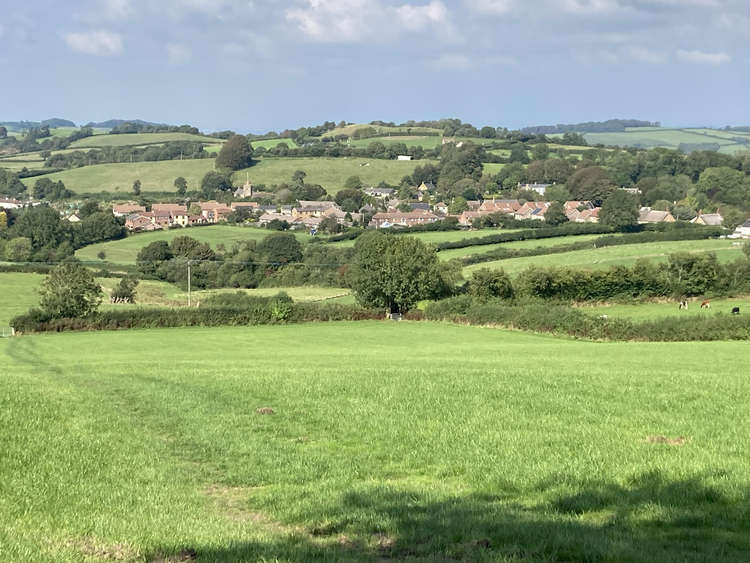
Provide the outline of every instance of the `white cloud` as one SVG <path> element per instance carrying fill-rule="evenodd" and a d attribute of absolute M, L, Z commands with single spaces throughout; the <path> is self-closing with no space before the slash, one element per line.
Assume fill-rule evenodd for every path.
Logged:
<path fill-rule="evenodd" d="M 100 56 L 107 56 L 120 54 L 123 49 L 122 40 L 120 34 L 104 31 L 95 31 L 91 32 L 69 33 L 63 34 L 63 38 L 69 47 L 74 51 L 85 54 Z"/>
<path fill-rule="evenodd" d="M 123 19 L 129 17 L 132 12 L 131 0 L 104 0 L 103 5 L 100 12 L 109 19 Z"/>
<path fill-rule="evenodd" d="M 697 50 L 685 50 L 679 49 L 677 53 L 678 58 L 684 62 L 699 64 L 719 65 L 731 62 L 731 57 L 724 52 L 714 53 L 705 52 Z"/>
<path fill-rule="evenodd" d="M 186 45 L 177 43 L 170 43 L 166 45 L 166 49 L 169 62 L 173 64 L 181 64 L 190 60 L 191 56 L 191 51 Z"/>
<path fill-rule="evenodd" d="M 362 39 L 373 31 L 373 23 L 380 17 L 377 0 L 373 1 L 365 0 L 308 0 L 307 7 L 288 9 L 285 14 L 287 21 L 295 23 L 300 31 L 313 40 L 324 42 L 350 42 Z"/>
<path fill-rule="evenodd" d="M 444 23 L 449 12 L 441 0 L 432 0 L 430 3 L 422 6 L 414 6 L 406 4 L 397 8 L 396 12 L 398 19 L 402 26 L 410 30 L 419 30 L 424 28 L 429 25 Z"/>
<path fill-rule="evenodd" d="M 488 14 L 504 14 L 511 11 L 516 0 L 467 0 L 469 7 L 476 12 Z"/>
<path fill-rule="evenodd" d="M 568 12 L 580 14 L 595 13 L 606 13 L 613 12 L 621 8 L 617 0 L 563 0 L 562 5 L 563 9 Z"/>

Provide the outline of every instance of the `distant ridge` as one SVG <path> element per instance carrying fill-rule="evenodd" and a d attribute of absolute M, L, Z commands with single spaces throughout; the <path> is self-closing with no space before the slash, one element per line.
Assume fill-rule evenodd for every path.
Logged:
<path fill-rule="evenodd" d="M 99 122 L 90 122 L 85 125 L 85 127 L 100 128 L 114 128 L 122 125 L 126 123 L 129 123 L 142 126 L 168 126 L 167 124 L 150 122 L 138 119 L 110 119 L 110 120 Z"/>
<path fill-rule="evenodd" d="M 544 125 L 521 128 L 522 133 L 541 134 L 551 134 L 571 132 L 584 133 L 599 133 L 622 132 L 631 127 L 661 127 L 660 122 L 653 122 L 631 119 L 615 119 L 611 120 L 596 122 L 588 122 L 573 124 Z"/>
<path fill-rule="evenodd" d="M 4 126 L 11 129 L 26 129 L 37 128 L 45 126 L 52 128 L 65 127 L 77 127 L 74 122 L 60 118 L 51 118 L 39 122 L 29 121 L 10 121 L 0 122 L 0 126 Z"/>

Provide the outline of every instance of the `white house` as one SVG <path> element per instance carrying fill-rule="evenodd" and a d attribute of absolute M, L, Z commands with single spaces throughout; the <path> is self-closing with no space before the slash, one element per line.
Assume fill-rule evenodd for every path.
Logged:
<path fill-rule="evenodd" d="M 750 220 L 746 220 L 743 224 L 739 225 L 731 235 L 729 235 L 729 238 L 750 238 Z"/>
<path fill-rule="evenodd" d="M 397 158 L 398 161 L 411 161 L 413 157 L 410 155 L 398 155 Z"/>

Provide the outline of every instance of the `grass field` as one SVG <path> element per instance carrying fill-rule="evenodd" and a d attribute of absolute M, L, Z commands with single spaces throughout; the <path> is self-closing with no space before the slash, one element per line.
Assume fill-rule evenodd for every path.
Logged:
<path fill-rule="evenodd" d="M 38 290 L 44 277 L 40 274 L 5 272 L 0 272 L 0 327 L 5 327 L 9 325 L 10 319 L 20 314 L 25 313 L 28 309 L 37 304 L 39 299 Z"/>
<path fill-rule="evenodd" d="M 269 158 L 261 159 L 253 167 L 235 172 L 234 179 L 236 183 L 244 183 L 246 174 L 254 184 L 270 184 L 289 183 L 295 170 L 303 170 L 308 174 L 304 182 L 321 185 L 332 195 L 342 189 L 346 179 L 351 176 L 359 176 L 364 183 L 375 185 L 382 181 L 397 185 L 403 176 L 411 174 L 416 166 L 421 166 L 428 162 L 436 164 L 436 161 L 427 160 L 411 161 L 402 161 L 358 158 Z"/>
<path fill-rule="evenodd" d="M 484 267 L 490 268 L 501 267 L 509 274 L 516 274 L 532 265 L 541 266 L 562 266 L 587 269 L 605 268 L 616 265 L 630 265 L 640 258 L 647 258 L 653 261 L 661 262 L 666 261 L 668 254 L 681 251 L 694 252 L 715 252 L 720 262 L 730 261 L 742 256 L 741 248 L 726 240 L 703 240 L 693 241 L 658 242 L 607 247 L 556 254 L 515 258 L 472 265 L 464 268 L 464 274 L 469 275 L 476 269 Z"/>
<path fill-rule="evenodd" d="M 503 163 L 483 163 L 482 168 L 483 166 L 483 174 L 488 175 L 497 174 L 506 165 Z"/>
<path fill-rule="evenodd" d="M 721 131 L 709 129 L 679 129 L 657 128 L 631 128 L 625 132 L 603 133 L 585 133 L 584 136 L 587 142 L 592 145 L 597 144 L 626 146 L 637 146 L 645 148 L 660 147 L 675 149 L 682 143 L 694 144 L 699 143 L 715 143 L 720 145 L 719 152 L 730 154 L 737 152 L 750 150 L 750 145 L 736 142 L 732 137 L 746 137 L 740 133 Z"/>
<path fill-rule="evenodd" d="M 397 132 L 418 135 L 423 132 L 430 132 L 443 133 L 439 129 L 423 127 L 398 127 L 382 126 L 366 124 L 352 124 L 344 127 L 336 128 L 324 134 L 325 137 L 332 137 L 343 134 L 348 135 L 352 135 L 357 129 L 366 128 L 373 128 L 380 134 L 395 133 Z"/>
<path fill-rule="evenodd" d="M 750 411 L 745 407 L 750 385 L 745 373 L 749 343 L 621 344 L 575 342 L 484 328 L 432 323 L 365 322 L 205 329 L 148 330 L 27 336 L 0 341 L 0 445 L 0 542 L 5 560 L 18 562 L 99 560 L 162 561 L 454 560 L 477 561 L 746 561 L 750 550 L 750 467 Z M 265 406 L 274 414 L 257 414 Z"/>
<path fill-rule="evenodd" d="M 387 145 L 399 143 L 404 143 L 407 147 L 416 146 L 421 146 L 425 149 L 431 149 L 441 145 L 442 141 L 442 136 L 425 136 L 411 135 L 409 136 L 387 136 L 353 140 L 349 141 L 349 145 L 356 147 L 367 147 L 370 143 L 379 142 Z"/>
<path fill-rule="evenodd" d="M 152 162 L 120 163 L 101 164 L 67 170 L 43 176 L 53 181 L 62 180 L 67 188 L 72 190 L 78 194 L 104 192 L 132 194 L 132 185 L 136 179 L 141 179 L 143 192 L 156 191 L 169 192 L 176 191 L 173 180 L 182 175 L 187 181 L 189 190 L 199 189 L 202 178 L 209 171 L 214 170 L 214 159 L 207 158 L 194 160 L 175 160 Z M 28 186 L 32 186 L 38 178 L 29 178 L 21 180 Z"/>
<path fill-rule="evenodd" d="M 273 148 L 282 143 L 286 144 L 290 148 L 297 148 L 298 144 L 294 140 L 286 138 L 281 139 L 274 139 L 252 140 L 250 142 L 253 148 L 263 147 L 267 149 Z"/>
<path fill-rule="evenodd" d="M 140 249 L 154 241 L 161 240 L 171 241 L 178 236 L 188 236 L 209 244 L 214 248 L 219 244 L 224 244 L 227 249 L 231 248 L 232 244 L 246 240 L 260 240 L 274 232 L 266 229 L 225 225 L 210 225 L 201 227 L 191 227 L 183 229 L 174 229 L 135 234 L 122 239 L 94 244 L 82 248 L 75 252 L 80 261 L 95 262 L 102 261 L 96 256 L 100 251 L 106 252 L 104 261 L 117 264 L 124 264 L 135 263 L 136 256 Z M 311 236 L 294 230 L 293 234 L 302 242 L 310 240 Z"/>
<path fill-rule="evenodd" d="M 687 318 L 698 316 L 714 315 L 718 313 L 730 314 L 733 307 L 739 306 L 741 312 L 750 313 L 750 297 L 731 297 L 733 298 L 711 299 L 711 307 L 707 309 L 700 309 L 701 298 L 691 299 L 687 310 L 680 310 L 675 300 L 666 300 L 662 302 L 655 302 L 631 304 L 603 304 L 592 306 L 583 306 L 582 310 L 598 315 L 605 314 L 613 318 L 626 318 L 638 321 L 651 320 L 671 316 L 676 316 Z"/>
<path fill-rule="evenodd" d="M 158 144 L 173 141 L 190 141 L 210 143 L 213 144 L 222 142 L 221 139 L 186 133 L 134 133 L 132 134 L 118 134 L 96 135 L 75 141 L 69 146 L 72 148 L 87 148 L 121 146 L 132 146 Z"/>
<path fill-rule="evenodd" d="M 499 233 L 506 233 L 517 231 L 513 229 L 499 229 L 489 228 L 487 229 L 464 231 L 460 230 L 456 231 L 438 231 L 410 233 L 398 236 L 409 236 L 417 238 L 426 243 L 435 244 L 452 241 L 459 241 L 465 239 L 479 238 Z M 330 244 L 341 247 L 353 246 L 357 240 L 346 240 Z"/>
<path fill-rule="evenodd" d="M 541 247 L 546 248 L 593 240 L 603 235 L 593 234 L 595 235 L 582 235 L 557 237 L 544 239 L 516 241 L 487 245 L 472 246 L 461 248 L 444 250 L 439 253 L 439 257 L 443 260 L 459 258 L 480 254 L 501 248 L 514 249 L 531 249 Z"/>

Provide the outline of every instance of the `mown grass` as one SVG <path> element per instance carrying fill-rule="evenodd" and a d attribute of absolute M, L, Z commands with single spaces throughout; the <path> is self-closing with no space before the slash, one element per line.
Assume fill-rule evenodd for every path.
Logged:
<path fill-rule="evenodd" d="M 469 275 L 478 268 L 503 268 L 507 273 L 516 274 L 532 265 L 539 266 L 560 266 L 587 269 L 607 268 L 616 265 L 630 265 L 642 257 L 657 262 L 665 262 L 669 254 L 676 252 L 715 252 L 719 261 L 723 262 L 730 261 L 742 256 L 741 247 L 732 245 L 730 240 L 710 240 L 657 242 L 607 247 L 556 254 L 513 258 L 472 265 L 464 268 L 464 274 Z"/>
<path fill-rule="evenodd" d="M 0 272 L 0 327 L 7 327 L 11 318 L 24 313 L 37 304 L 39 300 L 38 290 L 44 277 L 40 274 L 7 272 Z"/>
<path fill-rule="evenodd" d="M 254 184 L 270 184 L 291 183 L 294 171 L 301 170 L 306 172 L 305 182 L 323 186 L 329 193 L 334 194 L 342 189 L 347 178 L 357 176 L 366 184 L 375 185 L 382 181 L 397 185 L 403 176 L 411 174 L 416 166 L 421 166 L 428 162 L 436 165 L 436 161 L 427 160 L 413 161 L 404 161 L 358 158 L 339 158 L 305 157 L 303 158 L 262 158 L 252 167 L 236 172 L 233 177 L 235 184 L 243 184 L 247 175 Z"/>
<path fill-rule="evenodd" d="M 105 192 L 132 196 L 132 186 L 136 179 L 141 181 L 143 191 L 175 192 L 174 181 L 180 175 L 187 180 L 189 190 L 198 190 L 203 176 L 208 172 L 214 170 L 214 158 L 191 160 L 175 160 L 151 162 L 117 163 L 100 164 L 66 170 L 43 176 L 53 181 L 63 181 L 66 187 L 79 194 Z M 32 186 L 38 178 L 21 179 L 27 186 Z"/>
<path fill-rule="evenodd" d="M 740 307 L 741 314 L 750 314 L 750 297 L 736 297 L 716 299 L 710 299 L 710 308 L 703 309 L 699 308 L 703 298 L 694 298 L 689 300 L 687 310 L 679 310 L 676 300 L 665 300 L 658 302 L 652 302 L 625 304 L 601 304 L 582 306 L 583 311 L 599 316 L 605 314 L 612 318 L 625 318 L 638 321 L 657 319 L 665 317 L 676 316 L 687 319 L 697 316 L 703 316 L 719 314 L 731 314 L 732 307 Z"/>
<path fill-rule="evenodd" d="M 243 328 L 154 330 L 26 336 L 0 342 L 0 445 L 0 543 L 7 561 L 76 561 L 98 558 L 145 560 L 179 556 L 205 561 L 439 559 L 569 561 L 746 561 L 750 550 L 750 472 L 746 455 L 750 442 L 750 411 L 744 408 L 750 385 L 745 373 L 748 343 L 615 344 L 576 342 L 483 328 L 431 323 L 362 322 Z M 274 414 L 256 413 L 265 406 Z"/>
<path fill-rule="evenodd" d="M 274 232 L 266 229 L 250 227 L 223 225 L 210 225 L 206 226 L 134 234 L 122 239 L 93 244 L 82 248 L 76 251 L 76 257 L 83 261 L 90 262 L 107 262 L 117 264 L 134 264 L 139 250 L 152 242 L 159 240 L 170 241 L 179 236 L 187 236 L 209 244 L 216 250 L 217 245 L 222 244 L 229 250 L 234 243 L 249 240 L 260 240 Z M 293 233 L 301 242 L 308 241 L 311 237 L 305 233 L 294 231 Z M 106 254 L 103 260 L 96 255 L 102 251 Z"/>
<path fill-rule="evenodd" d="M 444 250 L 439 253 L 439 259 L 446 260 L 460 258 L 481 254 L 502 248 L 513 249 L 522 249 L 545 248 L 595 240 L 603 235 L 598 234 L 588 235 L 565 236 L 543 239 L 534 239 L 485 245 L 472 246 L 461 248 Z"/>
<path fill-rule="evenodd" d="M 75 141 L 70 146 L 73 148 L 88 148 L 122 146 L 132 146 L 158 144 L 173 141 L 189 141 L 211 143 L 222 143 L 221 139 L 186 133 L 135 133 L 131 134 L 116 134 L 96 135 Z"/>

